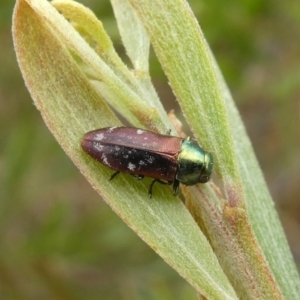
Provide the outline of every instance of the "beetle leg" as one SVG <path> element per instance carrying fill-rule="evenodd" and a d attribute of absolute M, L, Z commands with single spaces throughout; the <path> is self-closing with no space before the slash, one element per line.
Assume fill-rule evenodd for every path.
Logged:
<path fill-rule="evenodd" d="M 110 181 L 117 175 L 121 172 L 117 171 L 116 172 L 112 174 L 109 180 Z"/>
<path fill-rule="evenodd" d="M 144 175 L 132 174 L 130 174 L 138 180 L 142 180 L 144 177 Z"/>
<path fill-rule="evenodd" d="M 154 179 L 151 183 L 148 190 L 149 198 L 152 198 L 152 189 L 154 184 L 157 180 L 158 179 Z"/>
<path fill-rule="evenodd" d="M 152 189 L 155 182 L 159 182 L 159 183 L 167 185 L 165 184 L 170 184 L 173 182 L 166 182 L 159 179 L 154 179 L 151 183 L 148 190 L 149 197 L 152 198 Z"/>
<path fill-rule="evenodd" d="M 173 183 L 173 194 L 174 196 L 178 195 L 179 187 L 179 181 L 175 179 Z"/>

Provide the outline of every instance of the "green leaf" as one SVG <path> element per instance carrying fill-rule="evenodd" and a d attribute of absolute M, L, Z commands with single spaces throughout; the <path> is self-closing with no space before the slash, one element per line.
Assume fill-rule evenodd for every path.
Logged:
<path fill-rule="evenodd" d="M 143 25 L 140 21 L 138 17 L 128 1 L 116 0 L 111 0 L 114 9 L 114 13 L 118 22 L 118 26 L 122 39 L 124 45 L 128 55 L 133 65 L 135 70 L 143 71 L 148 73 L 149 69 L 148 63 L 149 57 L 150 41 L 148 36 Z"/>
<path fill-rule="evenodd" d="M 96 90 L 86 75 L 76 62 L 74 58 L 74 53 L 87 66 L 117 95 L 116 105 L 130 115 L 129 119 L 134 122 L 142 122 L 139 118 L 145 115 L 143 108 L 150 109 L 138 98 L 140 88 L 135 89 L 131 82 L 127 83 L 115 72 L 114 68 L 106 64 L 80 36 L 74 29 L 47 1 L 37 0 L 28 1 L 18 0 L 15 8 L 13 22 L 13 32 L 15 48 L 19 64 L 26 84 L 36 105 L 49 129 L 62 147 L 100 195 L 125 222 L 167 262 L 173 267 L 200 293 L 208 299 L 238 299 L 207 240 L 181 201 L 173 196 L 167 187 L 155 187 L 153 199 L 149 199 L 146 194 L 148 182 L 140 182 L 126 175 L 117 177 L 114 181 L 107 183 L 111 171 L 94 161 L 83 152 L 80 145 L 83 134 L 91 129 L 120 124 L 118 120 Z M 135 108 L 135 114 L 120 101 L 128 101 L 129 96 L 135 97 L 131 106 Z"/>
<path fill-rule="evenodd" d="M 285 299 L 297 299 L 300 294 L 300 281 L 299 274 L 297 270 L 282 227 L 271 197 L 251 144 L 241 120 L 238 112 L 234 104 L 230 93 L 223 79 L 219 70 L 218 71 L 220 81 L 223 86 L 223 94 L 227 108 L 233 134 L 237 158 L 245 193 L 245 197 L 249 215 L 249 218 L 261 247 L 271 268 Z"/>
<path fill-rule="evenodd" d="M 281 292 L 288 299 L 297 299 L 300 293 L 299 278 L 273 204 L 268 192 L 250 143 L 235 107 L 202 33 L 186 2 L 181 0 L 147 1 L 129 0 L 138 13 L 146 28 L 155 51 L 169 80 L 172 88 L 179 101 L 186 118 L 202 145 L 213 153 L 215 162 L 215 169 L 221 180 L 224 196 L 212 185 L 206 185 L 201 189 L 197 186 L 185 192 L 189 200 L 189 207 L 195 218 L 209 238 L 229 279 L 240 297 L 252 299 L 282 299 Z"/>

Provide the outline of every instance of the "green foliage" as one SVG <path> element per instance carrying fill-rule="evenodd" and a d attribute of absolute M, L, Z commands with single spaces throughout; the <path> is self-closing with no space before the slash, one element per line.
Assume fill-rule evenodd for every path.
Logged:
<path fill-rule="evenodd" d="M 0 77 L 1 87 L 0 133 L 2 141 L 0 145 L 1 155 L 0 176 L 1 192 L 1 250 L 2 256 L 0 280 L 1 292 L 8 299 L 32 298 L 97 299 L 145 299 L 192 299 L 193 291 L 165 264 L 112 214 L 109 208 L 98 201 L 98 197 L 82 179 L 43 126 L 18 76 L 9 38 L 8 28 L 11 17 L 10 1 L 1 1 L 2 22 L 1 63 Z M 291 200 L 292 194 L 297 195 L 297 170 L 295 162 L 300 149 L 296 139 L 297 131 L 297 107 L 298 67 L 295 58 L 297 52 L 297 11 L 285 2 L 268 5 L 267 1 L 252 1 L 247 4 L 236 1 L 227 6 L 196 1 L 192 5 L 194 11 L 198 12 L 200 23 L 236 98 L 248 113 L 246 117 L 252 138 L 263 137 L 259 140 L 253 139 L 257 152 L 271 183 L 275 182 L 278 189 L 275 195 L 276 199 L 291 199 L 285 202 L 285 208 L 291 207 L 294 214 L 297 210 L 297 202 Z M 116 37 L 116 26 L 107 14 L 108 6 L 104 1 L 86 4 L 94 8 L 111 36 Z M 270 132 L 261 132 L 262 125 L 267 130 L 275 130 L 276 140 Z M 267 123 L 267 117 L 275 117 L 274 123 Z M 293 105 L 284 105 L 289 100 L 295 99 Z M 159 74 L 152 68 L 155 80 Z M 295 223 L 290 218 L 289 229 Z M 142 191 L 144 196 L 148 181 Z"/>

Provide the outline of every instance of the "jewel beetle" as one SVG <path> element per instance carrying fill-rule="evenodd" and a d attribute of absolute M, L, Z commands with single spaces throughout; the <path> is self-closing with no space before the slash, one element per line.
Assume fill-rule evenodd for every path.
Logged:
<path fill-rule="evenodd" d="M 132 127 L 108 127 L 91 131 L 85 134 L 81 143 L 83 150 L 96 160 L 116 171 L 111 177 L 110 180 L 116 175 L 121 172 L 128 173 L 141 180 L 145 176 L 154 178 L 149 187 L 148 194 L 152 197 L 152 189 L 155 182 L 159 182 L 165 184 L 173 184 L 173 194 L 177 196 L 180 182 L 185 185 L 194 185 L 198 183 L 206 183 L 210 178 L 213 166 L 213 158 L 211 154 L 205 151 L 194 141 L 189 138 L 185 139 L 172 136 L 159 134 L 149 131 Z"/>

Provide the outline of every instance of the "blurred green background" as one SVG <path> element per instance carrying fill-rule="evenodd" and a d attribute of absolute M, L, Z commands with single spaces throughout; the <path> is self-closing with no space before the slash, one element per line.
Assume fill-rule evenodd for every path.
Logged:
<path fill-rule="evenodd" d="M 0 59 L 0 191 L 0 299 L 197 299 L 195 292 L 180 276 L 167 265 L 122 222 L 92 189 L 55 141 L 43 122 L 24 85 L 16 60 L 11 37 L 11 22 L 14 0 L 1 0 L 0 5 L 0 34 L 1 38 Z M 199 1 L 189 1 L 219 63 L 241 113 L 280 216 L 296 262 L 300 266 L 300 63 L 300 6 L 298 1 L 263 0 Z M 112 37 L 118 52 L 123 52 L 109 0 L 87 0 L 81 2 L 95 11 Z M 180 111 L 160 68 L 152 53 L 151 64 L 153 80 L 167 110 L 174 108 L 180 117 Z"/>

